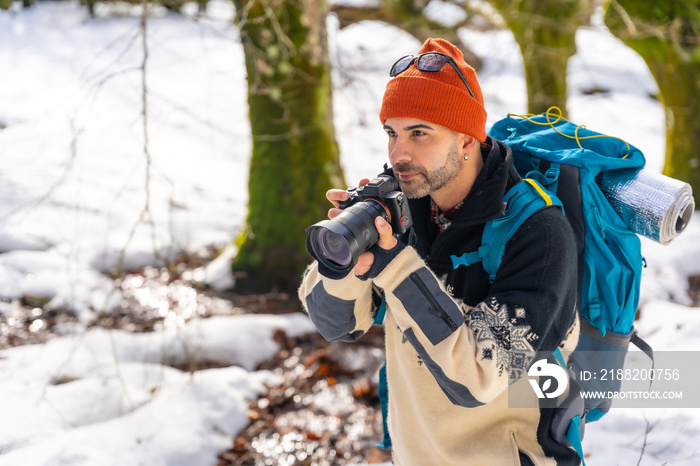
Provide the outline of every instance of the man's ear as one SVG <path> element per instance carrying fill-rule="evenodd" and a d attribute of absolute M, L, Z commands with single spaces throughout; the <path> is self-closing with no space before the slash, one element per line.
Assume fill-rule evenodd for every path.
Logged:
<path fill-rule="evenodd" d="M 474 137 L 466 134 L 462 134 L 463 138 L 463 149 L 465 154 L 472 154 L 475 148 L 479 146 L 479 141 Z"/>

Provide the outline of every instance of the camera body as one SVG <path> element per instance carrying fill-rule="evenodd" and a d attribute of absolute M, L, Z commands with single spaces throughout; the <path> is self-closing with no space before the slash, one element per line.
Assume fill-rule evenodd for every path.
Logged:
<path fill-rule="evenodd" d="M 325 276 L 335 279 L 343 278 L 353 269 L 360 255 L 372 247 L 380 238 L 373 221 L 379 216 L 385 219 L 391 226 L 394 234 L 403 234 L 411 227 L 412 221 L 406 196 L 400 191 L 397 180 L 388 174 L 380 174 L 366 185 L 348 190 L 349 199 L 338 204 L 343 211 L 333 219 L 318 222 L 307 229 L 306 249 L 311 256 L 318 261 L 319 271 Z"/>
<path fill-rule="evenodd" d="M 412 224 L 411 217 L 406 197 L 399 189 L 398 182 L 392 177 L 388 175 L 379 175 L 364 186 L 348 188 L 349 200 L 339 202 L 339 208 L 344 210 L 359 202 L 364 202 L 372 200 L 381 204 L 387 210 L 388 218 L 384 217 L 392 227 L 394 234 L 404 234 Z"/>

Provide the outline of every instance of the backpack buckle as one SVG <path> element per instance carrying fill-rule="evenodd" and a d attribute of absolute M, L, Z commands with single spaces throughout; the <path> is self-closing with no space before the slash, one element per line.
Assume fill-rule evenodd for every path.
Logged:
<path fill-rule="evenodd" d="M 549 169 L 548 168 L 544 174 L 545 181 L 546 179 L 547 181 L 547 185 L 550 185 L 557 182 L 560 171 L 559 164 L 552 164 Z"/>

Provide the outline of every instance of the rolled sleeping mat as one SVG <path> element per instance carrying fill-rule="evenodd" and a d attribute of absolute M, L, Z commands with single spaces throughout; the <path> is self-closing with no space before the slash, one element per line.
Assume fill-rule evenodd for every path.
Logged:
<path fill-rule="evenodd" d="M 689 223 L 695 209 L 691 186 L 686 183 L 646 169 L 620 169 L 605 171 L 596 179 L 597 183 L 616 212 L 631 231 L 665 245 L 669 243 L 681 233 Z"/>

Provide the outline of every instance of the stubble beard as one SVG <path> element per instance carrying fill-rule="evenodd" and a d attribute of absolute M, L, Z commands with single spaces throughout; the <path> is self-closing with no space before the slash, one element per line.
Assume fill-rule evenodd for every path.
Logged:
<path fill-rule="evenodd" d="M 444 187 L 458 176 L 461 168 L 461 161 L 456 145 L 450 149 L 444 165 L 431 172 L 424 168 L 419 166 L 414 166 L 408 163 L 397 163 L 392 166 L 395 172 L 403 172 L 416 173 L 420 175 L 410 180 L 398 181 L 402 191 L 408 198 L 415 199 L 424 197 Z"/>

